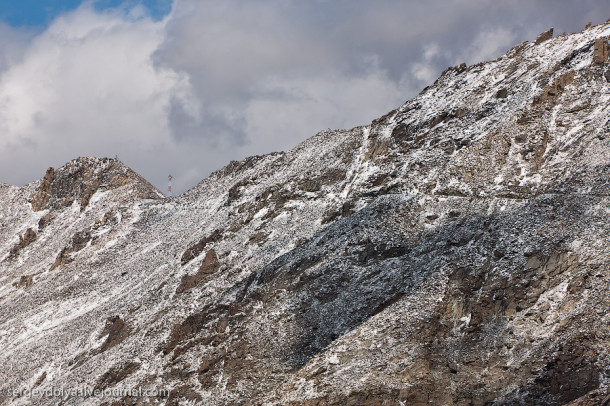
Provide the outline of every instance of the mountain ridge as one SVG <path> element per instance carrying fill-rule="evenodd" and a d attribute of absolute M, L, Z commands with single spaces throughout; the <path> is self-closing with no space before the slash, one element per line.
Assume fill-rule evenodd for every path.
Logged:
<path fill-rule="evenodd" d="M 495 61 L 450 69 L 419 95 L 371 124 L 349 130 L 323 131 L 288 152 L 253 157 L 227 165 L 185 193 L 170 199 L 141 198 L 141 192 L 160 194 L 137 179 L 121 186 L 92 175 L 94 188 L 63 187 L 36 212 L 27 200 L 43 189 L 44 180 L 0 193 L 0 337 L 3 386 L 0 391 L 0 404 L 50 404 L 52 400 L 7 395 L 9 389 L 72 387 L 168 389 L 166 397 L 147 399 L 126 395 L 110 400 L 92 397 L 67 399 L 64 404 L 310 404 L 596 404 L 609 396 L 608 261 L 610 175 L 608 55 L 599 40 L 609 42 L 610 24 L 602 24 L 579 33 L 520 44 Z"/>

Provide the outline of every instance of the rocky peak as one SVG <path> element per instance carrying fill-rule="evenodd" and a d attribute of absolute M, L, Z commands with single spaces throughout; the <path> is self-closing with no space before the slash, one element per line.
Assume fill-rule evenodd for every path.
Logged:
<path fill-rule="evenodd" d="M 52 167 L 48 168 L 38 188 L 31 197 L 31 203 L 33 211 L 38 211 L 46 209 L 56 209 L 71 206 L 75 201 L 79 204 L 81 212 L 85 210 L 94 194 L 99 191 L 107 191 L 130 185 L 134 188 L 135 198 L 147 198 L 156 199 L 162 195 L 148 182 L 117 159 L 107 158 L 80 157 L 69 162 L 56 170 Z"/>

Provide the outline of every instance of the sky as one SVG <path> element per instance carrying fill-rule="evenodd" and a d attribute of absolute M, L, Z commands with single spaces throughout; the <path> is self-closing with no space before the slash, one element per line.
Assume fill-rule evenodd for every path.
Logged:
<path fill-rule="evenodd" d="M 172 173 L 174 190 L 180 194 L 232 160 L 289 149 L 320 131 L 364 125 L 406 102 L 435 80 L 445 68 L 465 62 L 469 65 L 499 57 L 519 42 L 535 40 L 538 34 L 553 26 L 556 33 L 581 31 L 588 22 L 601 23 L 610 18 L 610 3 L 606 0 L 277 0 L 98 0 L 0 0 L 0 182 L 21 185 L 43 178 L 47 166 L 58 167 L 78 156 L 117 157 L 165 192 L 168 174 Z"/>

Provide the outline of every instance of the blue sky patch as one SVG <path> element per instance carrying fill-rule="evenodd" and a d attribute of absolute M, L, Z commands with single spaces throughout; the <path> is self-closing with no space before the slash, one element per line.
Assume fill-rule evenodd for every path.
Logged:
<path fill-rule="evenodd" d="M 75 9 L 86 0 L 0 0 L 0 20 L 10 25 L 18 27 L 28 26 L 29 27 L 43 27 L 47 26 L 58 16 L 64 13 Z M 128 9 L 136 5 L 140 4 L 147 8 L 151 16 L 156 20 L 161 19 L 171 11 L 172 4 L 172 0 L 98 0 L 93 2 L 94 6 L 97 10 L 103 10 L 121 7 Z"/>

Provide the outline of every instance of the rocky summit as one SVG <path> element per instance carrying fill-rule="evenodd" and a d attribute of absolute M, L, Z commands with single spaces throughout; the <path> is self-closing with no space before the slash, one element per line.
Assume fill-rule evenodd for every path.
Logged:
<path fill-rule="evenodd" d="M 555 37 L 548 30 L 535 41 L 519 44 L 494 61 L 447 69 L 435 83 L 395 110 L 365 126 L 347 130 L 321 132 L 288 152 L 257 156 L 227 165 L 181 196 L 167 198 L 122 163 L 112 159 L 79 158 L 58 169 L 49 168 L 42 180 L 20 187 L 0 184 L 0 404 L 5 405 L 556 405 L 608 405 L 610 399 L 610 23 Z"/>

